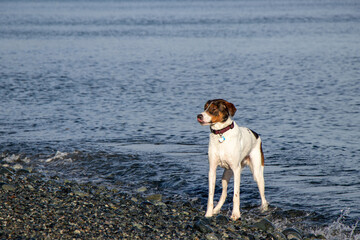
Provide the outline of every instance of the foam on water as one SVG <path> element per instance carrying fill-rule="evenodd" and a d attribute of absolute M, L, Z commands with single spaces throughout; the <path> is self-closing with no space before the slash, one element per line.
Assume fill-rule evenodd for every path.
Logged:
<path fill-rule="evenodd" d="M 360 235 L 358 225 L 360 220 L 356 221 L 353 225 L 348 225 L 343 222 L 346 218 L 350 212 L 350 209 L 345 209 L 347 210 L 342 210 L 340 215 L 339 218 L 328 226 L 319 228 L 315 228 L 313 231 L 315 235 L 320 234 L 326 237 L 326 239 L 332 240 L 341 239 L 347 239 L 351 240 L 352 239 L 356 240 L 360 239 Z"/>

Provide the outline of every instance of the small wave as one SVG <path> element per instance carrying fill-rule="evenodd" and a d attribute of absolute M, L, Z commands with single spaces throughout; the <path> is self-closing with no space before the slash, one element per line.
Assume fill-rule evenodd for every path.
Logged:
<path fill-rule="evenodd" d="M 72 159 L 68 157 L 71 154 L 69 153 L 57 151 L 55 155 L 55 156 L 52 157 L 45 160 L 46 163 L 50 162 L 54 160 L 63 160 L 72 161 Z"/>
<path fill-rule="evenodd" d="M 342 210 L 338 219 L 328 226 L 326 227 L 322 227 L 314 230 L 314 234 L 318 234 L 322 235 L 326 237 L 326 239 L 332 240 L 339 239 L 360 240 L 360 235 L 358 227 L 359 225 L 359 220 L 356 221 L 355 224 L 351 225 L 345 224 L 344 222 L 349 214 L 350 214 L 350 209 L 345 209 L 347 210 Z"/>
<path fill-rule="evenodd" d="M 20 162 L 27 163 L 27 164 L 30 163 L 30 158 L 26 157 L 25 157 L 21 154 L 12 154 L 2 153 L 0 157 L 0 160 L 9 164 Z"/>

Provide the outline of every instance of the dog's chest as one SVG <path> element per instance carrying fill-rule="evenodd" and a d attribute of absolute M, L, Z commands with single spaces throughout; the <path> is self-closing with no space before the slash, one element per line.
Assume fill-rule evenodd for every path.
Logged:
<path fill-rule="evenodd" d="M 215 164 L 223 168 L 227 169 L 231 169 L 233 165 L 237 160 L 238 162 L 238 155 L 240 148 L 237 138 L 233 138 L 227 137 L 225 141 L 221 142 L 219 142 L 218 136 L 214 137 L 210 140 L 209 149 L 209 155 L 210 159 L 216 160 Z"/>

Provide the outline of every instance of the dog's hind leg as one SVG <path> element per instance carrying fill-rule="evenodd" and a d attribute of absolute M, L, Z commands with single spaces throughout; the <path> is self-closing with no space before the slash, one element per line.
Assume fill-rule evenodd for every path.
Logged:
<path fill-rule="evenodd" d="M 264 172 L 264 156 L 262 150 L 261 141 L 259 141 L 257 145 L 252 151 L 250 154 L 250 168 L 253 174 L 254 179 L 257 183 L 261 199 L 261 210 L 265 212 L 268 208 L 268 203 L 265 198 L 265 184 L 263 172 Z"/>
<path fill-rule="evenodd" d="M 214 210 L 214 214 L 216 214 L 220 212 L 221 208 L 223 205 L 226 199 L 227 195 L 227 189 L 229 181 L 233 174 L 232 170 L 228 169 L 225 169 L 222 178 L 222 193 L 219 201 Z"/>

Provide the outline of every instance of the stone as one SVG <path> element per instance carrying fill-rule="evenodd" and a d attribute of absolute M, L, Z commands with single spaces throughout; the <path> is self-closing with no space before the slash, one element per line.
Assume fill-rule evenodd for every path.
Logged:
<path fill-rule="evenodd" d="M 142 207 L 153 206 L 155 205 L 151 202 L 148 201 L 144 201 L 140 203 L 141 208 Z"/>
<path fill-rule="evenodd" d="M 136 188 L 136 192 L 141 193 L 147 191 L 147 188 L 145 187 L 141 187 L 137 189 Z"/>
<path fill-rule="evenodd" d="M 16 190 L 15 186 L 14 186 L 10 184 L 3 184 L 2 187 L 3 190 L 8 191 L 15 191 Z"/>
<path fill-rule="evenodd" d="M 15 172 L 20 175 L 25 175 L 29 173 L 30 172 L 25 169 L 20 169 Z"/>
<path fill-rule="evenodd" d="M 198 220 L 194 225 L 194 229 L 200 232 L 205 233 L 209 233 L 213 232 L 213 230 L 201 220 Z"/>
<path fill-rule="evenodd" d="M 0 167 L 0 175 L 9 175 L 7 174 L 13 175 L 14 174 L 13 171 L 9 170 L 8 168 L 3 165 L 3 167 Z"/>
<path fill-rule="evenodd" d="M 160 194 L 153 194 L 148 196 L 147 195 L 146 200 L 150 201 L 154 203 L 157 202 L 161 202 L 162 198 L 162 195 Z"/>
<path fill-rule="evenodd" d="M 15 170 L 18 170 L 23 169 L 23 166 L 20 164 L 16 164 L 11 167 Z"/>
<path fill-rule="evenodd" d="M 208 240 L 218 240 L 218 237 L 213 233 L 209 233 L 205 235 L 205 238 Z"/>
<path fill-rule="evenodd" d="M 166 207 L 166 204 L 162 202 L 155 202 L 155 206 Z"/>
<path fill-rule="evenodd" d="M 287 239 L 298 240 L 302 240 L 302 234 L 299 232 L 300 231 L 294 228 L 289 228 L 285 229 L 282 233 L 285 235 Z"/>
<path fill-rule="evenodd" d="M 262 219 L 262 220 L 258 222 L 253 225 L 254 227 L 264 231 L 267 232 L 273 232 L 275 230 L 275 226 L 267 219 L 266 218 Z"/>
<path fill-rule="evenodd" d="M 282 233 L 278 232 L 272 232 L 274 233 L 269 233 L 268 236 L 269 239 L 278 240 L 287 240 L 286 236 Z"/>
<path fill-rule="evenodd" d="M 74 191 L 73 193 L 78 196 L 81 197 L 89 197 L 90 195 L 91 194 L 81 191 Z"/>
<path fill-rule="evenodd" d="M 142 230 L 143 226 L 141 224 L 137 223 L 133 223 L 133 226 L 138 229 L 141 230 Z"/>
<path fill-rule="evenodd" d="M 216 218 L 216 223 L 221 225 L 225 225 L 225 224 L 229 223 L 229 218 L 223 215 L 218 215 Z"/>

